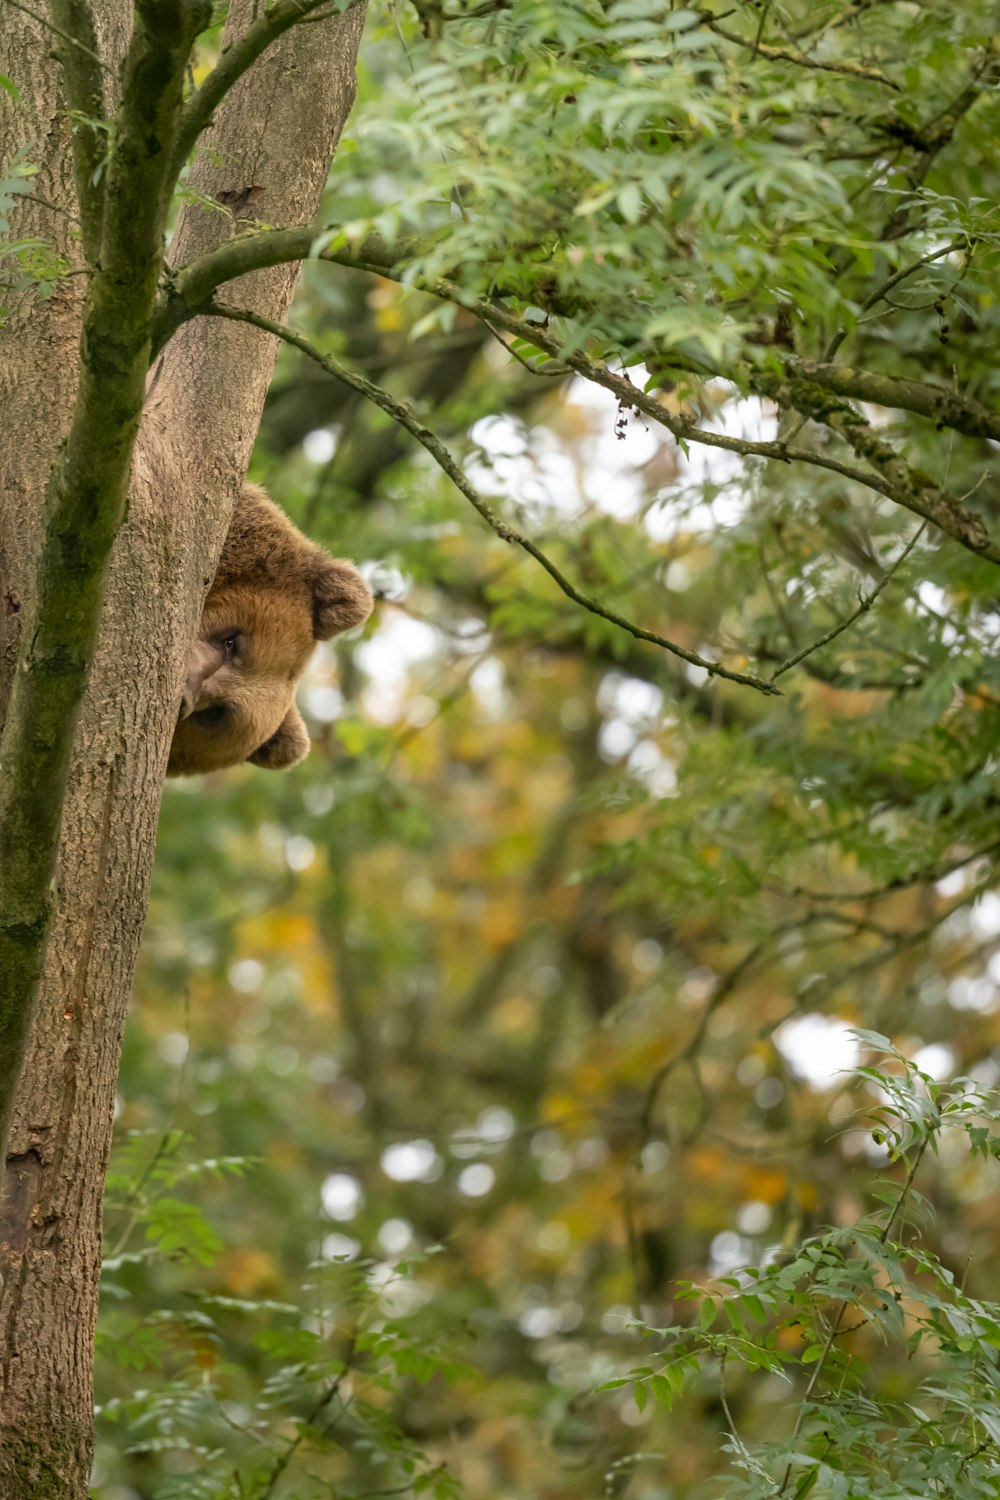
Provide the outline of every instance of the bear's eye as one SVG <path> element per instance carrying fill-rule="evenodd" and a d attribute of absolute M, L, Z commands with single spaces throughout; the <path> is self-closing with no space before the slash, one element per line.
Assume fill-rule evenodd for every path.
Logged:
<path fill-rule="evenodd" d="M 230 714 L 229 706 L 224 703 L 218 703 L 194 712 L 191 716 L 192 720 L 203 727 L 209 728 L 218 727 L 226 721 Z"/>
<path fill-rule="evenodd" d="M 240 641 L 240 636 L 239 632 L 233 632 L 222 640 L 221 645 L 224 661 L 232 660 L 238 653 Z"/>

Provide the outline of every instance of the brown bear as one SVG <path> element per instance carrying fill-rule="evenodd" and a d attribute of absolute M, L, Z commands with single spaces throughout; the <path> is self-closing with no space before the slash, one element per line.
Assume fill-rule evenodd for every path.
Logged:
<path fill-rule="evenodd" d="M 362 623 L 372 610 L 372 594 L 358 570 L 348 561 L 332 559 L 303 535 L 257 486 L 248 484 L 242 490 L 202 614 L 198 636 L 189 651 L 182 704 L 169 755 L 167 775 L 184 775 L 221 769 L 245 760 L 269 769 L 291 767 L 305 756 L 311 743 L 293 693 L 316 643 Z"/>

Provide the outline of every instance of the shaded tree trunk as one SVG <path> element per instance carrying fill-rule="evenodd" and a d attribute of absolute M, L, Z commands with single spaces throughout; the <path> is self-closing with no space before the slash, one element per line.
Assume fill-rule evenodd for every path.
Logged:
<path fill-rule="evenodd" d="M 276 351 L 275 341 L 253 329 L 207 318 L 186 325 L 153 367 L 132 470 L 128 518 L 115 543 L 98 646 L 77 729 L 55 884 L 55 912 L 42 985 L 14 1107 L 0 1207 L 0 1497 L 85 1497 L 92 1452 L 91 1367 L 100 1257 L 101 1202 L 124 1020 L 145 908 L 160 796 L 185 655 L 249 457 Z M 271 46 L 228 95 L 200 146 L 191 180 L 201 192 L 234 207 L 235 214 L 189 205 L 172 242 L 171 260 L 177 265 L 237 232 L 240 211 L 277 223 L 308 223 L 316 211 L 333 149 L 353 100 L 355 60 L 364 13 L 359 9 L 291 30 Z M 36 583 L 46 484 L 73 411 L 85 274 L 63 278 L 47 302 L 26 291 L 8 296 L 9 321 L 0 332 L 0 398 L 7 437 L 0 455 L 0 721 Z M 80 269 L 70 131 L 50 35 L 39 22 L 6 5 L 0 9 L 0 66 L 19 86 L 19 102 L 0 92 L 0 164 L 23 145 L 40 168 L 17 222 L 17 235 L 37 233 Z M 282 267 L 245 278 L 235 294 L 239 301 L 281 320 L 292 297 L 298 268 Z M 103 0 L 97 34 L 112 88 L 131 27 L 127 0 Z M 252 0 L 231 5 L 226 38 L 243 31 L 256 9 Z"/>

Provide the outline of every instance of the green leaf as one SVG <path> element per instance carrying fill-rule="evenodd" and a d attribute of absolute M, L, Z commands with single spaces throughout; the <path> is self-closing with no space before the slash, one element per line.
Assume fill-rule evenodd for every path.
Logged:
<path fill-rule="evenodd" d="M 744 1293 L 741 1298 L 742 1304 L 756 1321 L 762 1323 L 766 1321 L 768 1316 L 760 1297 L 755 1294 Z"/>

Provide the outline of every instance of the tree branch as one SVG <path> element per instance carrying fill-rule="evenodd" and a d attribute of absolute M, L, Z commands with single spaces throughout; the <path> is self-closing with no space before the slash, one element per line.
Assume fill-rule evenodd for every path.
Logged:
<path fill-rule="evenodd" d="M 929 265 L 958 250 L 968 247 L 969 241 L 965 238 L 959 238 L 910 262 L 894 272 L 877 287 L 873 291 L 860 306 L 859 318 L 876 306 L 880 301 L 888 299 L 888 294 L 899 284 L 924 266 Z M 849 330 L 842 325 L 833 337 L 825 352 L 825 363 L 832 360 L 846 338 Z"/>
<path fill-rule="evenodd" d="M 56 24 L 53 28 L 65 44 L 59 53 L 70 108 L 78 117 L 73 134 L 74 167 L 84 253 L 89 264 L 93 264 L 96 259 L 101 236 L 104 205 L 104 171 L 109 143 L 105 130 L 106 110 L 104 91 L 104 65 L 97 49 L 97 37 L 88 0 L 49 0 Z"/>
<path fill-rule="evenodd" d="M 720 25 L 709 12 L 698 12 L 701 23 L 708 31 L 772 61 L 784 61 L 811 69 L 830 72 L 884 85 L 897 92 L 901 92 L 901 86 L 879 69 L 861 64 L 818 59 L 793 47 L 778 47 L 762 42 L 759 31 L 756 40 L 745 37 Z"/>
<path fill-rule="evenodd" d="M 635 386 L 626 375 L 619 375 L 579 352 L 569 353 L 537 323 L 529 323 L 508 312 L 500 303 L 483 300 L 444 279 L 431 284 L 417 285 L 417 289 L 464 307 L 491 328 L 494 323 L 613 393 L 627 407 L 636 409 L 666 428 L 682 443 L 695 442 L 748 456 L 757 456 L 789 463 L 799 461 L 830 470 L 895 499 L 893 489 L 880 476 L 805 449 L 792 449 L 783 442 L 759 442 L 734 438 L 695 427 L 689 418 L 673 415 L 657 401 Z M 209 299 L 215 287 L 257 269 L 303 256 L 318 237 L 315 228 L 263 231 L 229 243 L 183 268 L 168 291 L 157 316 L 155 348 L 159 349 L 184 322 L 202 312 L 213 312 Z M 356 251 L 326 249 L 318 252 L 317 258 L 398 280 L 394 267 L 414 249 L 390 248 L 373 235 Z M 718 378 L 730 378 L 724 371 Z"/>
<path fill-rule="evenodd" d="M 718 1009 L 739 986 L 748 972 L 769 950 L 769 943 L 762 940 L 751 947 L 718 981 L 712 993 L 705 1002 L 691 1035 L 685 1044 L 657 1067 L 649 1081 L 637 1119 L 637 1128 L 640 1145 L 645 1144 L 651 1137 L 653 1118 L 663 1086 L 676 1068 L 695 1058 L 707 1034 L 710 1021 Z M 789 922 L 778 927 L 772 935 L 772 939 L 800 924 Z"/>
<path fill-rule="evenodd" d="M 717 677 L 752 687 L 768 696 L 780 693 L 774 684 L 751 674 L 735 672 L 684 648 L 664 637 L 638 626 L 579 591 L 537 545 L 498 517 L 473 487 L 457 462 L 437 436 L 423 424 L 407 404 L 397 401 L 384 390 L 317 349 L 305 339 L 288 328 L 249 310 L 220 304 L 212 304 L 204 310 L 207 314 L 250 324 L 278 337 L 311 358 L 335 378 L 365 396 L 411 433 L 426 449 L 478 513 L 501 539 L 520 547 L 538 562 L 566 596 L 590 612 L 612 623 L 636 638 L 653 644 Z"/>
<path fill-rule="evenodd" d="M 832 628 L 815 641 L 781 663 L 772 674 L 770 681 L 775 681 L 779 677 L 846 631 L 865 613 L 869 611 L 880 594 L 924 533 L 928 523 L 924 521 L 904 549 L 881 578 L 870 595 L 860 594 L 860 605 L 849 617 Z"/>
<path fill-rule="evenodd" d="M 969 74 L 968 80 L 951 103 L 923 125 L 913 128 L 898 114 L 886 123 L 886 133 L 914 151 L 915 157 L 906 174 L 911 191 L 915 192 L 923 184 L 937 155 L 950 144 L 961 121 L 989 88 L 995 86 L 998 70 L 997 58 L 991 52 L 983 50 Z M 914 200 L 906 194 L 891 213 L 883 229 L 882 238 L 886 240 L 898 239 L 910 226 L 910 211 Z"/>
<path fill-rule="evenodd" d="M 967 247 L 969 242 L 965 238 L 955 240 L 909 263 L 892 274 L 871 293 L 861 305 L 860 311 L 863 315 L 885 297 L 898 285 L 921 268 L 960 250 Z"/>
<path fill-rule="evenodd" d="M 331 234 L 319 225 L 302 225 L 283 229 L 250 231 L 234 238 L 177 270 L 166 290 L 157 317 L 154 339 L 154 354 L 158 352 L 182 324 L 202 311 L 218 287 L 251 272 L 305 259 L 313 255 L 316 243 Z M 365 266 L 378 267 L 380 273 L 391 277 L 393 267 L 420 251 L 416 241 L 402 241 L 390 246 L 378 235 L 370 235 L 362 242 L 358 253 Z M 353 267 L 357 262 L 330 249 L 315 252 L 317 258 Z"/>
<path fill-rule="evenodd" d="M 750 456 L 773 458 L 785 463 L 800 462 L 832 470 L 887 496 L 891 500 L 934 524 L 968 550 L 1000 565 L 1000 548 L 993 542 L 980 519 L 964 510 L 958 500 L 908 464 L 849 404 L 833 400 L 819 387 L 799 376 L 775 377 L 767 372 L 744 366 L 737 376 L 753 390 L 825 423 L 871 464 L 874 472 L 859 469 L 805 449 L 792 448 L 782 441 L 758 442 L 731 438 L 695 427 L 689 418 L 669 414 L 663 406 L 633 385 L 627 376 L 618 375 L 579 352 L 568 351 L 538 326 L 512 316 L 498 305 L 481 303 L 448 282 L 438 282 L 434 288 L 437 294 L 459 303 L 486 320 L 492 320 L 616 394 L 625 406 L 637 409 L 668 428 L 680 442 L 697 442 Z M 719 372 L 721 378 L 734 378 L 730 372 Z"/>
<path fill-rule="evenodd" d="M 235 83 L 274 41 L 292 26 L 308 18 L 329 0 L 278 0 L 268 9 L 262 9 L 262 13 L 233 44 L 223 51 L 216 65 L 188 100 L 184 108 L 171 162 L 171 169 L 176 179 L 202 131 L 210 124 L 214 111 Z M 361 0 L 349 0 L 352 6 Z M 301 259 L 297 256 L 288 259 Z"/>
<path fill-rule="evenodd" d="M 786 367 L 791 378 L 798 375 L 835 394 L 889 408 L 910 411 L 933 422 L 939 428 L 948 428 L 967 435 L 1000 441 L 1000 415 L 971 398 L 964 398 L 940 386 L 830 363 L 813 363 L 789 359 Z"/>
<path fill-rule="evenodd" d="M 853 407 L 826 394 L 850 383 L 856 399 L 885 400 L 972 435 L 1000 434 L 1000 420 L 985 407 L 919 383 L 847 368 L 845 376 L 834 365 L 798 366 L 789 361 L 781 377 L 746 363 L 737 370 L 718 370 L 718 378 L 732 379 L 831 428 L 872 467 L 865 470 L 804 448 L 793 448 L 784 440 L 757 443 L 696 427 L 689 417 L 669 413 L 656 399 L 581 351 L 568 351 L 544 327 L 515 316 L 499 302 L 483 300 L 444 278 L 417 288 L 468 309 L 489 326 L 498 325 L 616 395 L 625 407 L 635 409 L 668 429 L 680 443 L 694 442 L 747 456 L 803 463 L 835 472 L 881 494 L 933 524 L 970 551 L 1000 565 L 1000 548 L 993 542 L 980 519 L 963 508 L 959 501 L 902 458 Z M 313 227 L 303 227 L 246 236 L 180 270 L 157 318 L 157 340 L 161 345 L 181 323 L 203 309 L 213 287 L 250 271 L 306 254 L 318 238 Z M 397 279 L 395 267 L 414 247 L 389 247 L 373 236 L 357 250 L 322 248 L 316 257 Z"/>
<path fill-rule="evenodd" d="M 829 395 L 821 384 L 805 376 L 787 371 L 780 378 L 760 369 L 745 375 L 751 388 L 774 399 L 780 406 L 790 407 L 831 429 L 876 470 L 877 480 L 870 478 L 866 481 L 900 505 L 933 524 L 972 553 L 1000 566 L 1000 547 L 993 540 L 980 518 L 965 509 L 959 499 L 933 482 L 928 475 L 908 463 L 851 404 Z"/>
<path fill-rule="evenodd" d="M 339 1395 L 342 1386 L 351 1369 L 357 1347 L 357 1329 L 349 1335 L 342 1361 L 342 1367 L 300 1422 L 295 1437 L 287 1441 L 285 1448 L 276 1458 L 259 1494 L 260 1500 L 269 1500 L 286 1469 L 325 1411 Z"/>
<path fill-rule="evenodd" d="M 249 232 L 179 270 L 158 317 L 157 344 L 160 348 L 180 323 L 197 313 L 218 286 L 258 269 L 308 257 L 317 241 L 329 234 L 312 225 L 295 228 Z M 964 398 L 936 386 L 824 361 L 813 363 L 788 358 L 785 369 L 790 376 L 798 374 L 839 395 L 912 412 L 965 435 L 1000 439 L 1000 415 L 970 398 Z M 402 241 L 390 246 L 379 235 L 371 235 L 351 250 L 324 248 L 315 257 L 356 269 L 365 269 L 394 279 L 394 268 L 421 252 L 417 241 Z M 906 266 L 883 283 L 861 307 L 864 312 L 917 269 L 961 247 L 958 241 Z M 486 322 L 488 314 L 473 307 Z M 719 371 L 720 378 L 729 378 L 726 371 Z"/>

